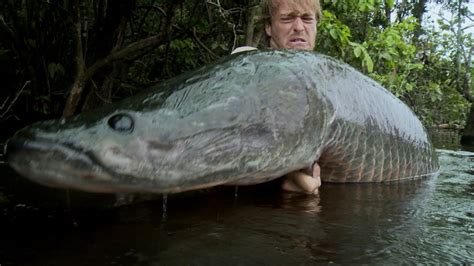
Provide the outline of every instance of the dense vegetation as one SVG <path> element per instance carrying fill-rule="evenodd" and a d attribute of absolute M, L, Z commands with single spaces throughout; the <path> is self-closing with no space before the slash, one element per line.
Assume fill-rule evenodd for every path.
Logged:
<path fill-rule="evenodd" d="M 150 85 L 213 61 L 220 57 L 228 55 L 233 48 L 243 45 L 264 45 L 265 39 L 261 31 L 260 12 L 257 0 L 181 0 L 175 1 L 155 0 L 84 0 L 5 0 L 0 3 L 0 72 L 2 83 L 0 98 L 0 122 L 2 129 L 2 137 L 6 137 L 19 127 L 39 119 L 66 116 L 129 96 Z M 317 51 L 342 59 L 377 80 L 412 107 L 427 126 L 444 124 L 465 127 L 469 112 L 472 114 L 466 129 L 474 126 L 473 84 L 472 80 L 474 40 L 466 25 L 472 24 L 474 17 L 465 0 L 439 1 L 452 16 L 446 16 L 433 23 L 426 23 L 428 1 L 400 0 L 322 0 L 324 15 L 318 31 Z"/>

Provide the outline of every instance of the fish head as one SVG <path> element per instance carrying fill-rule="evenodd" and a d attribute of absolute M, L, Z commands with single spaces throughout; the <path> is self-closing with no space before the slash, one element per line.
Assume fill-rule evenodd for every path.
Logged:
<path fill-rule="evenodd" d="M 244 57 L 240 59 L 192 73 L 162 84 L 160 89 L 138 95 L 106 108 L 92 111 L 70 118 L 36 123 L 18 132 L 7 144 L 7 156 L 10 165 L 20 173 L 34 181 L 45 185 L 96 192 L 135 192 L 173 193 L 225 184 L 245 184 L 260 183 L 280 176 L 292 170 L 300 169 L 312 163 L 311 144 L 304 141 L 315 134 L 307 125 L 309 109 L 306 87 L 300 86 L 292 80 L 293 70 L 285 66 L 278 68 L 268 59 L 267 65 L 258 65 L 258 57 Z M 249 76 L 259 76 L 249 81 Z"/>
<path fill-rule="evenodd" d="M 258 121 L 255 114 L 258 110 L 249 99 L 231 98 L 225 102 L 226 107 L 216 110 L 217 106 L 211 106 L 185 116 L 180 113 L 165 109 L 147 112 L 142 112 L 127 110 L 116 110 L 94 121 L 86 114 L 74 118 L 39 122 L 20 131 L 7 142 L 7 157 L 10 165 L 20 173 L 34 181 L 49 186 L 78 189 L 93 192 L 111 193 L 140 191 L 162 193 L 173 193 L 235 182 L 270 165 L 271 158 L 269 150 L 276 139 L 275 128 L 264 121 Z"/>

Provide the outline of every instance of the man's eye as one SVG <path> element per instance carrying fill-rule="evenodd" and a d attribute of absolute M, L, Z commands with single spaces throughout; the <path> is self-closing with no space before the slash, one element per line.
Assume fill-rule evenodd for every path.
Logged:
<path fill-rule="evenodd" d="M 293 21 L 293 17 L 282 17 L 280 20 L 285 23 L 292 22 Z"/>
<path fill-rule="evenodd" d="M 304 22 L 308 23 L 312 23 L 315 19 L 312 17 L 304 17 L 302 18 Z"/>

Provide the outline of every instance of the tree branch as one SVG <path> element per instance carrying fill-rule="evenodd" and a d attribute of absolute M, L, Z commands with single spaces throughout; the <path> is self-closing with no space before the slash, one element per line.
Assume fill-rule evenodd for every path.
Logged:
<path fill-rule="evenodd" d="M 200 46 L 208 52 L 212 57 L 217 58 L 219 57 L 213 52 L 203 43 L 201 41 L 198 37 L 196 32 L 196 28 L 194 26 L 192 32 L 194 38 L 198 44 Z"/>
<path fill-rule="evenodd" d="M 470 25 L 469 25 L 465 27 L 461 28 L 461 32 L 462 30 L 463 32 L 470 28 L 474 27 L 474 24 Z"/>
<path fill-rule="evenodd" d="M 168 41 L 166 32 L 161 34 L 150 37 L 133 43 L 123 48 L 112 53 L 106 57 L 95 62 L 92 66 L 88 68 L 87 72 L 85 75 L 86 80 L 90 79 L 99 69 L 113 62 L 119 61 L 136 57 L 139 52 L 145 49 L 148 49 L 155 46 L 156 47 L 162 45 Z"/>
<path fill-rule="evenodd" d="M 462 85 L 463 89 L 463 93 L 469 102 L 474 103 L 474 95 L 470 93 L 470 89 L 473 82 L 470 70 L 471 70 L 471 66 L 472 56 L 474 51 L 474 47 L 472 46 L 471 46 L 468 53 L 464 53 L 465 65 L 465 71 L 463 77 L 463 83 Z"/>
<path fill-rule="evenodd" d="M 145 13 L 138 24 L 139 24 L 137 29 L 135 30 L 139 30 L 142 29 L 147 19 L 149 13 L 153 10 L 155 10 L 162 14 L 165 17 L 167 17 L 167 15 L 165 11 L 160 7 L 154 4 L 155 5 L 149 6 L 137 6 L 137 9 L 146 9 L 146 11 Z M 132 23 L 130 23 L 131 25 L 132 27 Z"/>
<path fill-rule="evenodd" d="M 5 110 L 1 115 L 0 113 L 0 118 L 2 118 L 7 114 L 19 97 L 27 85 L 29 85 L 30 81 L 26 81 L 22 88 L 18 91 L 13 99 Z M 5 106 L 9 98 L 8 96 L 7 98 L 4 102 L 0 107 L 0 110 L 4 109 Z"/>
<path fill-rule="evenodd" d="M 4 19 L 3 15 L 0 15 L 0 33 L 1 31 L 5 32 L 5 37 L 10 40 L 13 45 L 14 49 L 19 50 L 21 50 L 21 48 L 19 48 L 23 46 L 19 40 L 18 36 L 15 33 L 8 25 Z"/>
<path fill-rule="evenodd" d="M 255 23 L 256 19 L 255 18 L 257 6 L 249 7 L 249 8 L 247 12 L 247 22 L 246 33 L 245 35 L 246 39 L 245 44 L 248 46 L 255 46 L 254 42 Z"/>
<path fill-rule="evenodd" d="M 0 29 L 1 29 L 7 33 L 10 37 L 12 39 L 16 39 L 15 36 L 14 32 L 11 29 L 7 24 L 4 19 L 3 15 L 0 15 Z"/>
<path fill-rule="evenodd" d="M 63 111 L 63 117 L 68 117 L 73 115 L 77 109 L 77 105 L 79 101 L 84 88 L 84 85 L 87 79 L 85 76 L 86 72 L 85 71 L 86 68 L 84 59 L 82 43 L 82 27 L 80 17 L 80 11 L 79 0 L 74 0 L 73 7 L 73 26 L 75 49 L 75 53 L 74 57 L 76 70 L 74 82 L 72 86 Z"/>
<path fill-rule="evenodd" d="M 174 14 L 173 10 L 182 1 L 175 1 L 171 4 L 166 16 L 168 27 L 159 34 L 133 43 L 121 49 L 113 51 L 106 57 L 98 60 L 88 68 L 85 66 L 85 62 L 83 56 L 83 51 L 81 37 L 81 26 L 80 15 L 79 0 L 74 0 L 74 30 L 76 70 L 76 77 L 70 91 L 63 113 L 63 117 L 69 117 L 75 113 L 81 95 L 86 84 L 98 70 L 114 62 L 135 58 L 143 54 L 143 51 L 167 43 L 169 40 L 169 34 L 171 31 L 171 20 Z"/>

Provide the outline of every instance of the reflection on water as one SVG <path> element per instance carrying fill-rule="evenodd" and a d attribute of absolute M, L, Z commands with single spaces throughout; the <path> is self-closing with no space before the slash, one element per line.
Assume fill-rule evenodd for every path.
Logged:
<path fill-rule="evenodd" d="M 241 265 L 266 264 L 285 265 L 289 264 L 342 263 L 350 264 L 463 263 L 474 264 L 474 153 L 458 151 L 439 150 L 441 169 L 439 177 L 391 184 L 354 184 L 338 185 L 324 184 L 318 197 L 281 192 L 276 183 L 250 187 L 240 187 L 236 198 L 233 188 L 220 188 L 206 191 L 168 196 L 165 216 L 161 198 L 110 209 L 113 197 L 71 193 L 69 207 L 63 190 L 52 190 L 32 185 L 22 194 L 15 182 L 23 182 L 4 166 L 2 170 L 12 181 L 0 183 L 0 265 L 197 265 L 218 264 Z"/>

